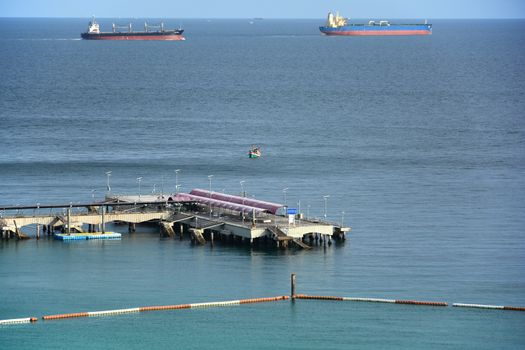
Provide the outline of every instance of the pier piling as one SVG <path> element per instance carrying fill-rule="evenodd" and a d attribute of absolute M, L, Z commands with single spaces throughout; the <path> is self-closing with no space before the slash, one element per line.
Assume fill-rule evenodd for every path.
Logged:
<path fill-rule="evenodd" d="M 105 233 L 105 206 L 103 206 L 101 211 L 102 213 L 102 218 L 101 216 L 102 221 L 101 226 L 101 232 L 104 233 Z"/>
<path fill-rule="evenodd" d="M 297 274 L 293 273 L 291 275 L 291 295 L 292 301 L 295 301 L 296 295 L 296 275 Z"/>

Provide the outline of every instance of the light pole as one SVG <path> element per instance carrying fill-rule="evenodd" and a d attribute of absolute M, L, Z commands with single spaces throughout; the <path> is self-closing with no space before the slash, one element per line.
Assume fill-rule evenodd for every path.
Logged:
<path fill-rule="evenodd" d="M 241 195 L 243 199 L 242 198 L 242 203 L 244 206 L 244 197 L 245 199 L 244 186 L 245 180 L 243 180 L 239 182 L 241 187 Z M 242 213 L 242 223 L 244 224 L 245 217 L 244 212 L 244 208 L 243 206 Z"/>
<path fill-rule="evenodd" d="M 244 196 L 245 198 L 244 187 L 245 180 L 243 180 L 239 182 L 241 187 L 241 195 L 244 199 Z M 244 200 L 243 198 L 243 202 Z M 244 201 L 243 203 L 244 205 Z"/>
<path fill-rule="evenodd" d="M 92 195 L 92 200 L 94 204 L 94 201 L 96 189 L 92 189 L 91 191 Z"/>
<path fill-rule="evenodd" d="M 109 195 L 111 191 L 110 182 L 110 177 L 112 173 L 112 171 L 108 171 L 105 173 L 107 177 L 107 191 L 108 195 Z"/>
<path fill-rule="evenodd" d="M 323 195 L 324 203 L 324 218 L 326 222 L 327 216 L 327 201 L 330 196 L 329 195 L 325 195 L 324 197 Z"/>
<path fill-rule="evenodd" d="M 290 188 L 285 188 L 282 190 L 284 197 L 284 203 L 285 211 L 284 215 L 286 216 L 287 212 L 287 190 Z"/>
<path fill-rule="evenodd" d="M 141 185 L 142 177 L 137 177 L 139 192 L 139 203 L 141 200 Z"/>
<path fill-rule="evenodd" d="M 212 186 L 212 179 L 214 175 L 208 175 L 209 185 L 209 197 L 210 201 L 209 206 L 209 214 L 211 220 L 212 212 L 211 204 Z"/>
<path fill-rule="evenodd" d="M 180 171 L 180 169 L 175 169 L 175 174 L 176 180 L 175 178 L 176 182 L 175 180 L 176 195 L 178 192 L 178 174 Z"/>

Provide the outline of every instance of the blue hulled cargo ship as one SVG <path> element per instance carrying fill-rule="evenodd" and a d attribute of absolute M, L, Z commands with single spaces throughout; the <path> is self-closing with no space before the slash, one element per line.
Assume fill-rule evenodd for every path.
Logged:
<path fill-rule="evenodd" d="M 348 24 L 349 20 L 339 15 L 339 12 L 335 15 L 329 11 L 326 25 L 319 27 L 321 32 L 327 35 L 354 36 L 370 36 L 393 35 L 405 36 L 406 35 L 428 35 L 432 34 L 432 24 L 428 24 L 425 20 L 425 24 L 394 24 L 387 21 L 369 21 L 368 24 Z"/>

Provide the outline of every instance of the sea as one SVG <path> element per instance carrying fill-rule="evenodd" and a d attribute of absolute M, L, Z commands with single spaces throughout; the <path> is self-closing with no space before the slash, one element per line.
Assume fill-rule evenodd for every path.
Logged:
<path fill-rule="evenodd" d="M 173 194 L 177 181 L 183 192 L 211 186 L 211 190 L 284 203 L 306 215 L 353 227 L 346 240 L 307 251 L 222 243 L 193 246 L 189 239 L 160 238 L 158 227 L 143 225 L 131 234 L 124 225 L 109 228 L 124 235 L 120 241 L 85 241 L 66 243 L 49 238 L 0 241 L 0 319 L 149 306 L 232 300 L 290 294 L 290 273 L 297 274 L 297 292 L 303 294 L 520 306 L 525 304 L 525 20 L 433 20 L 432 36 L 376 37 L 327 37 L 317 29 L 325 20 L 245 19 L 164 19 L 166 28 L 183 27 L 186 41 L 80 41 L 90 18 L 0 18 L 0 205 L 80 203 L 102 200 L 106 194 L 109 170 L 110 194 Z M 525 312 L 314 300 L 295 300 L 217 308 L 164 311 L 0 326 L 0 349 L 362 349 L 523 349 L 525 345 Z M 103 30 L 132 21 L 137 31 L 146 19 L 98 19 Z M 252 145 L 261 146 L 262 158 L 250 160 L 246 154 Z M 34 227 L 24 227 L 22 231 L 34 236 Z"/>

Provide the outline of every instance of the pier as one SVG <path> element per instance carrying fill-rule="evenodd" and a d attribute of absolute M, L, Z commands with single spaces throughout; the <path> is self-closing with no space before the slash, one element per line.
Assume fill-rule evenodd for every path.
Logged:
<path fill-rule="evenodd" d="M 262 242 L 273 245 L 278 248 L 296 247 L 302 249 L 309 249 L 314 245 L 331 245 L 333 239 L 344 240 L 351 229 L 323 220 L 305 217 L 281 204 L 198 189 L 195 189 L 188 193 L 178 193 L 170 195 L 124 196 L 107 195 L 104 202 L 26 206 L 0 206 L 0 232 L 3 239 L 24 239 L 32 238 L 21 230 L 27 226 L 37 226 L 35 235 L 37 239 L 42 235 L 53 235 L 56 231 L 67 234 L 90 232 L 106 233 L 106 223 L 127 224 L 129 232 L 135 232 L 137 224 L 156 224 L 159 228 L 159 234 L 163 236 L 182 239 L 186 236 L 195 244 L 214 244 L 215 240 L 243 243 L 251 245 Z"/>

